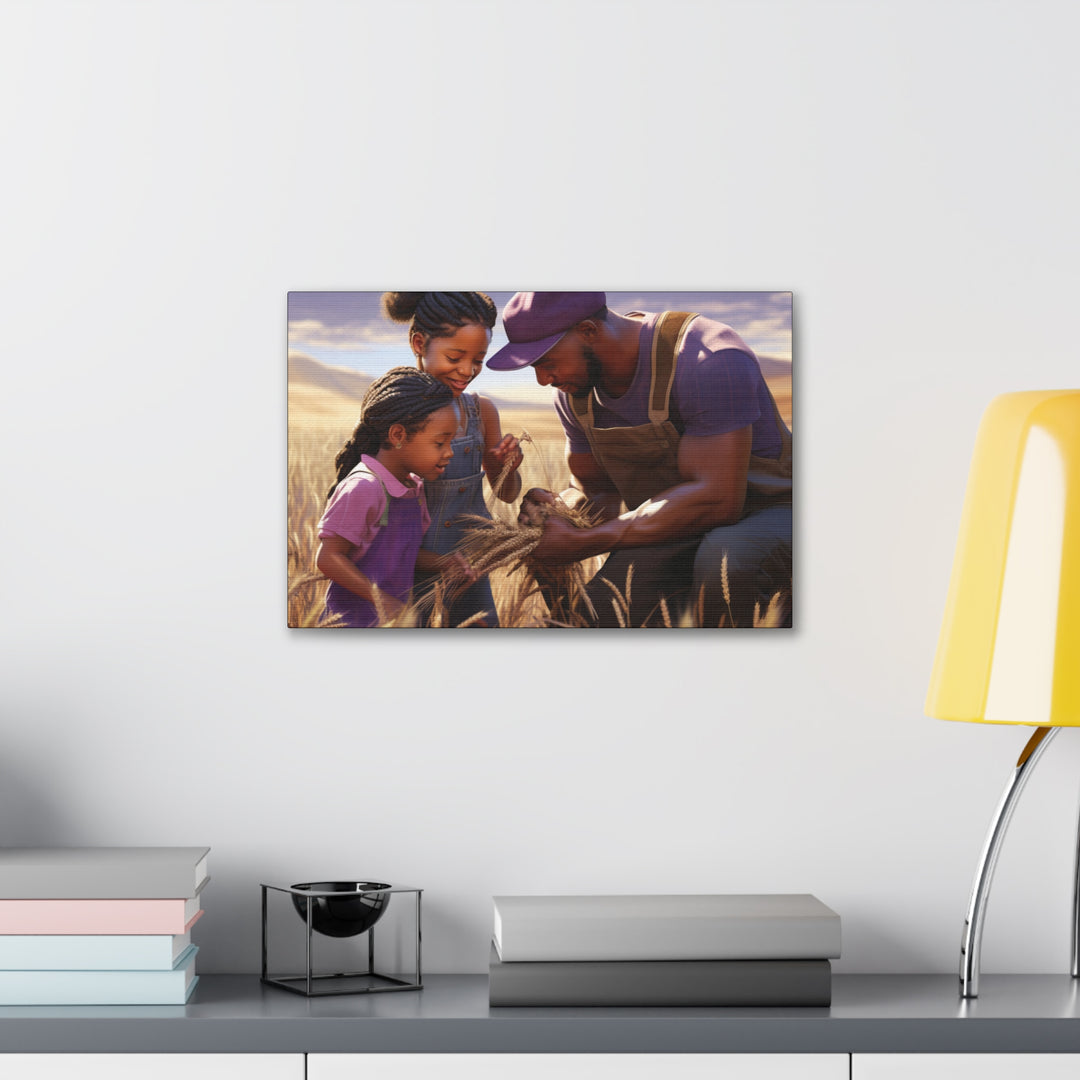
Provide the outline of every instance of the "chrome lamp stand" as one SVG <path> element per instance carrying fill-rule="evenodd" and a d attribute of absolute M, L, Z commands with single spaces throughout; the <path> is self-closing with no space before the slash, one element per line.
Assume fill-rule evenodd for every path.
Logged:
<path fill-rule="evenodd" d="M 963 931 L 960 955 L 960 992 L 962 998 L 976 998 L 978 994 L 983 925 L 992 879 L 1003 840 L 1019 797 L 1039 759 L 1061 728 L 1055 727 L 1037 727 L 1025 746 L 1006 784 L 986 837 L 974 879 Z M 1074 978 L 1080 976 L 1080 833 L 1075 863 L 1072 921 L 1072 950 L 1071 973 Z"/>

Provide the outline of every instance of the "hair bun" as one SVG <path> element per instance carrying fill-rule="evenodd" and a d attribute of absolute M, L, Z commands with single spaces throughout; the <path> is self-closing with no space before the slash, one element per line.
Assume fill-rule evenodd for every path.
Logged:
<path fill-rule="evenodd" d="M 384 292 L 381 299 L 383 311 L 388 318 L 396 322 L 409 322 L 414 316 L 420 303 L 426 294 L 422 292 Z"/>

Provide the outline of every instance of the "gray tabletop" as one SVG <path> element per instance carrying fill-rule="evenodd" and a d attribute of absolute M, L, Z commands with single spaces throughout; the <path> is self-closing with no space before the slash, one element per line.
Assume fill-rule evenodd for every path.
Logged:
<path fill-rule="evenodd" d="M 1067 976 L 982 975 L 979 999 L 961 1002 L 955 975 L 835 975 L 832 1008 L 488 1008 L 486 975 L 429 975 L 421 991 L 311 999 L 261 985 L 256 976 L 203 975 L 189 1005 L 170 1007 L 0 1007 L 0 1049 L 7 1052 L 308 1052 L 312 1053 L 415 1052 L 628 1053 L 671 1052 L 719 1053 L 1080 1052 L 1080 984 Z"/>

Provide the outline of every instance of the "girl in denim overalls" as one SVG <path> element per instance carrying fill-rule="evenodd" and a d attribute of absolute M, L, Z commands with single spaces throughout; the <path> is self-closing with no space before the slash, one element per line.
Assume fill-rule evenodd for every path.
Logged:
<path fill-rule="evenodd" d="M 497 315 L 492 299 L 478 292 L 431 292 L 423 293 L 383 293 L 384 312 L 395 321 L 408 323 L 409 342 L 420 368 L 453 391 L 459 422 L 453 442 L 454 456 L 441 479 L 425 485 L 431 525 L 423 540 L 423 549 L 448 560 L 462 543 L 463 515 L 491 516 L 484 501 L 483 476 L 494 485 L 506 467 L 510 469 L 495 495 L 508 503 L 516 500 L 522 484 L 517 470 L 523 457 L 515 436 L 502 436 L 498 411 L 489 399 L 465 391 L 481 370 Z M 455 596 L 441 625 L 499 626 L 490 581 L 483 577 Z M 417 578 L 418 594 L 430 589 L 438 575 L 422 572 Z"/>

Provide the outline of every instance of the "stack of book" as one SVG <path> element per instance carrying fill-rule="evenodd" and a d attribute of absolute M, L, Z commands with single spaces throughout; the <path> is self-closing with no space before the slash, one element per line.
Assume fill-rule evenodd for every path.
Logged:
<path fill-rule="evenodd" d="M 200 894 L 207 881 L 207 848 L 183 847 L 94 848 L 0 848 L 0 1005 L 183 1005 L 196 986 L 195 961 L 197 947 L 191 944 L 191 927 L 202 914 Z"/>
<path fill-rule="evenodd" d="M 489 974 L 489 999 L 492 1006 L 826 1006 L 831 1002 L 831 959 L 840 956 L 840 916 L 809 894 L 727 895 L 502 896 L 494 898 L 494 929 Z"/>

